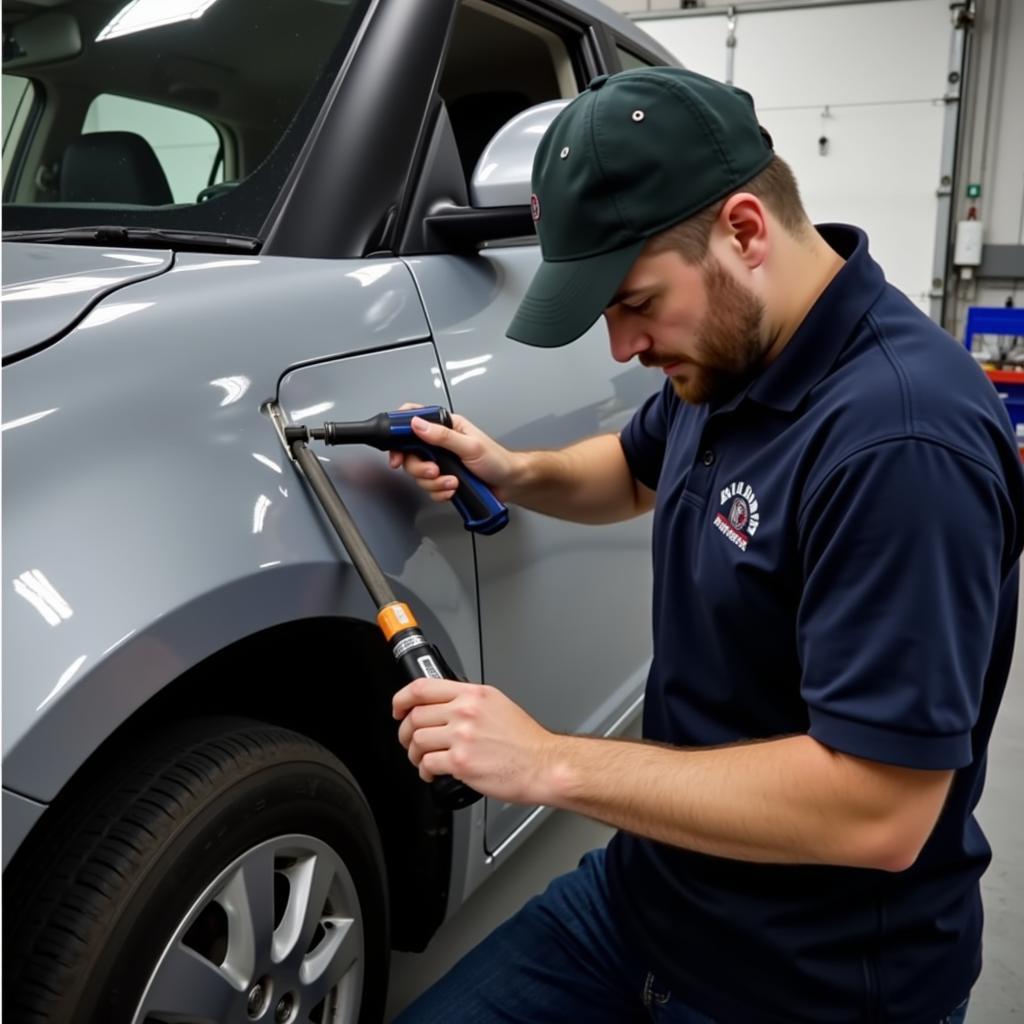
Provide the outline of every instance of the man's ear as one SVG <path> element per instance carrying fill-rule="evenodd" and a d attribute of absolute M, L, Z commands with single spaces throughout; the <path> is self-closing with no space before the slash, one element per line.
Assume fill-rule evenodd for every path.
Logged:
<path fill-rule="evenodd" d="M 751 193 L 738 192 L 726 200 L 714 227 L 720 234 L 720 244 L 724 243 L 731 257 L 740 261 L 750 270 L 756 269 L 766 260 L 768 252 L 768 218 L 763 202 Z"/>

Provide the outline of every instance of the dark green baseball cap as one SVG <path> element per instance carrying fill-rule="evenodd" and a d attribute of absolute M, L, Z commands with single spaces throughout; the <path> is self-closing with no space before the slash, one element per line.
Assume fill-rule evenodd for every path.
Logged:
<path fill-rule="evenodd" d="M 540 142 L 533 165 L 531 207 L 544 257 L 507 331 L 509 338 L 545 348 L 565 345 L 589 330 L 610 302 L 648 238 L 677 224 L 738 189 L 765 168 L 773 157 L 771 138 L 759 125 L 750 94 L 683 68 L 658 67 L 599 76 L 555 118 Z"/>

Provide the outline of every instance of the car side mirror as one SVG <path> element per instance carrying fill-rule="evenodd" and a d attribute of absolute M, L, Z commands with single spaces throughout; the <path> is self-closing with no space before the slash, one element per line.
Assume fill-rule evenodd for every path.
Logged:
<path fill-rule="evenodd" d="M 531 176 L 534 157 L 542 137 L 554 119 L 568 104 L 569 100 L 556 100 L 530 107 L 516 115 L 501 127 L 484 149 L 474 169 L 469 186 L 470 203 L 473 208 L 482 209 L 510 206 L 524 206 L 529 208 L 531 193 Z"/>
<path fill-rule="evenodd" d="M 535 231 L 530 206 L 532 165 L 537 148 L 545 132 L 558 113 L 568 105 L 569 100 L 556 100 L 529 107 L 514 116 L 499 129 L 484 148 L 471 176 L 469 187 L 470 206 L 446 205 L 435 209 L 426 220 L 431 234 L 444 240 L 446 246 L 455 251 L 470 251 L 487 241 L 533 235 Z"/>

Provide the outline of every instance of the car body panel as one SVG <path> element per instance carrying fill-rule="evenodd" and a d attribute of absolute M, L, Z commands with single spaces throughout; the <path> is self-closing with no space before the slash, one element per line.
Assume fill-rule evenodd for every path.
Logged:
<path fill-rule="evenodd" d="M 481 631 L 486 680 L 502 687 L 544 724 L 557 731 L 604 734 L 635 702 L 646 678 L 650 657 L 650 517 L 607 526 L 575 525 L 516 507 L 511 524 L 500 534 L 477 542 Z M 551 350 L 521 345 L 502 335 L 540 259 L 537 245 L 490 247 L 473 257 L 425 256 L 407 260 L 423 299 L 451 397 L 451 407 L 511 449 L 557 449 L 589 436 L 621 431 L 640 403 L 663 383 L 658 371 L 618 364 L 611 357 L 603 320 L 572 345 Z M 493 853 L 531 813 L 531 808 L 488 801 L 486 838 L 488 851 Z"/>
<path fill-rule="evenodd" d="M 8 863 L 22 842 L 45 811 L 46 804 L 31 800 L 10 791 L 5 788 L 2 793 L 2 866 L 5 870 Z"/>
<path fill-rule="evenodd" d="M 262 405 L 275 397 L 283 372 L 315 361 L 344 359 L 345 374 L 328 363 L 320 368 L 326 391 L 306 385 L 314 370 L 294 372 L 283 388 L 292 412 L 301 412 L 296 396 L 324 394 L 356 419 L 432 388 L 439 371 L 410 272 L 396 260 L 339 261 L 182 255 L 172 272 L 128 289 L 134 311 L 107 323 L 102 331 L 75 329 L 59 344 L 6 369 L 3 380 L 5 469 L 3 554 L 8 584 L 3 641 L 5 785 L 36 800 L 50 800 L 77 767 L 119 723 L 183 670 L 234 640 L 285 620 L 332 614 L 372 619 L 374 609 L 355 576 L 339 569 L 345 558 L 291 464 Z M 337 473 L 351 474 L 361 488 L 377 488 L 371 517 L 361 495 L 339 478 L 396 588 L 436 614 L 437 641 L 468 671 L 475 670 L 475 599 L 453 606 L 452 580 L 471 580 L 472 541 L 452 511 L 433 506 L 408 479 L 386 474 L 381 453 L 355 450 L 336 456 Z M 429 553 L 417 558 L 428 525 L 432 539 Z M 446 574 L 437 567 L 449 558 L 456 567 Z"/>
<path fill-rule="evenodd" d="M 172 252 L 4 242 L 2 256 L 4 270 L 2 352 L 5 360 L 56 339 L 81 320 L 98 301 L 126 285 L 164 273 L 174 264 Z M 97 326 L 100 320 L 82 326 Z"/>
<path fill-rule="evenodd" d="M 476 574 L 472 539 L 454 508 L 426 500 L 406 476 L 388 469 L 385 455 L 363 446 L 326 448 L 315 444 L 314 448 L 387 578 L 402 583 L 404 593 L 421 595 L 430 605 L 413 604 L 415 613 L 433 638 L 432 620 L 441 623 L 449 644 L 438 640 L 453 667 L 469 678 L 480 678 L 481 666 L 476 609 Z M 423 390 L 423 383 L 441 378 L 433 345 L 426 343 L 316 364 L 292 370 L 281 382 L 278 399 L 289 421 L 318 425 L 327 420 L 363 420 L 388 408 L 397 408 L 406 389 Z M 377 611 L 366 597 L 371 620 Z"/>

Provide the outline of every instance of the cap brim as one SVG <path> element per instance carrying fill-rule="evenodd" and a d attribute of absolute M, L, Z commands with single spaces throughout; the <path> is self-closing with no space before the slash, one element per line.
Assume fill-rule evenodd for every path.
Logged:
<path fill-rule="evenodd" d="M 577 260 L 541 263 L 505 334 L 514 340 L 540 347 L 560 347 L 577 339 L 594 324 L 611 301 L 645 244 L 644 239 L 624 248 Z"/>

